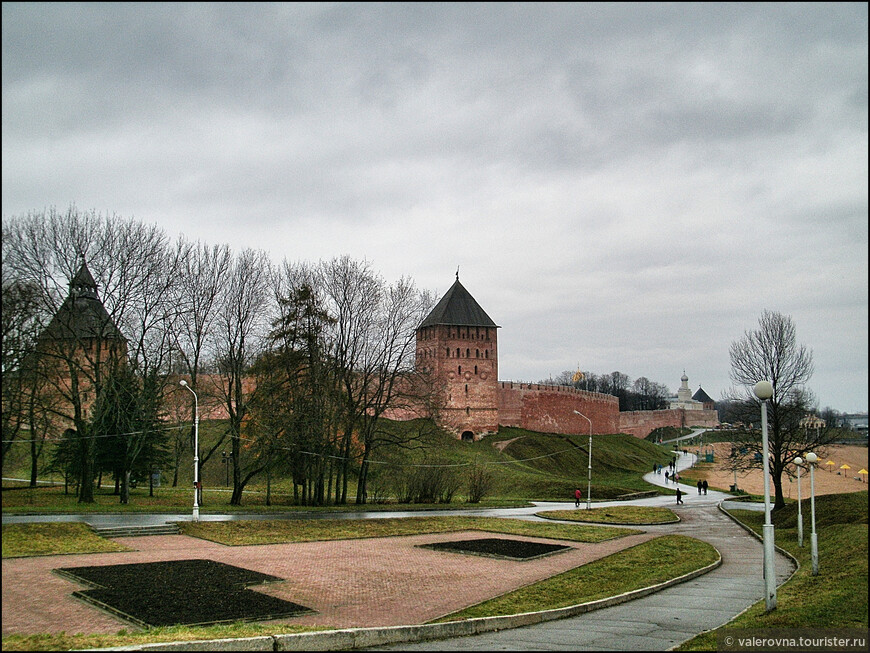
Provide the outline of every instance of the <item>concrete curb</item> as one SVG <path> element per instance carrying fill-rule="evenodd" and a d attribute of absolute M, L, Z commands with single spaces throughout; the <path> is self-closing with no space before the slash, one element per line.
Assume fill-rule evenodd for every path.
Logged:
<path fill-rule="evenodd" d="M 514 628 L 570 617 L 619 604 L 654 593 L 668 587 L 688 581 L 711 571 L 722 564 L 721 553 L 718 559 L 709 565 L 679 577 L 657 584 L 608 598 L 567 607 L 505 616 L 483 617 L 443 623 L 365 628 L 357 628 L 245 638 L 186 641 L 157 643 L 86 650 L 115 651 L 315 651 L 346 650 L 391 644 L 458 637 Z"/>
<path fill-rule="evenodd" d="M 730 519 L 742 528 L 757 540 L 763 543 L 763 538 L 752 529 L 738 520 L 725 509 L 723 505 L 724 501 L 717 503 L 717 508 Z M 790 576 L 777 587 L 781 586 L 790 581 L 801 567 L 799 562 L 796 557 L 791 554 L 774 543 L 775 550 L 791 560 L 795 566 L 794 570 Z"/>

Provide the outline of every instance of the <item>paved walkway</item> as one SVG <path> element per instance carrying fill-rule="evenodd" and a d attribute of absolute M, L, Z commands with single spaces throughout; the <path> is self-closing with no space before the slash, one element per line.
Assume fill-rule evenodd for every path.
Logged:
<path fill-rule="evenodd" d="M 289 578 L 287 583 L 263 586 L 259 590 L 316 608 L 319 614 L 287 621 L 335 626 L 384 626 L 424 622 L 472 603 L 546 577 L 662 533 L 682 533 L 710 542 L 722 553 L 723 563 L 719 568 L 692 581 L 622 605 L 558 621 L 485 635 L 396 646 L 398 650 L 665 650 L 705 630 L 721 625 L 763 596 L 761 544 L 715 507 L 729 495 L 712 491 L 699 497 L 696 488 L 681 484 L 685 503 L 678 507 L 673 496 L 662 496 L 630 502 L 639 505 L 667 505 L 683 519 L 678 525 L 644 527 L 647 535 L 627 537 L 606 544 L 578 545 L 573 551 L 530 562 L 512 562 L 463 555 L 461 565 L 444 565 L 445 556 L 456 556 L 418 548 L 414 544 L 457 536 L 452 534 L 382 538 L 365 542 L 354 541 L 239 547 L 228 547 L 181 536 L 159 536 L 118 540 L 141 550 L 136 552 L 3 560 L 3 632 L 114 632 L 127 625 L 69 597 L 79 586 L 50 572 L 55 567 L 204 557 Z M 546 509 L 573 509 L 573 502 L 518 509 L 437 512 L 432 514 L 476 514 L 539 520 L 533 513 Z M 152 523 L 174 519 L 172 515 L 124 515 L 124 523 Z M 780 583 L 792 573 L 792 563 L 778 554 L 777 573 Z M 326 517 L 390 517 L 416 513 L 353 513 Z M 666 487 L 663 476 L 649 472 L 644 480 Z M 43 521 L 48 517 L 4 518 L 2 522 Z M 680 456 L 678 470 L 692 465 L 693 456 Z M 78 519 L 105 525 L 106 520 L 90 515 Z M 595 507 L 622 504 L 626 502 L 595 503 Z"/>
<path fill-rule="evenodd" d="M 682 520 L 678 525 L 645 527 L 649 533 L 680 533 L 708 542 L 722 554 L 722 566 L 693 580 L 623 604 L 568 618 L 525 627 L 454 639 L 373 648 L 369 650 L 444 651 L 557 650 L 618 651 L 634 650 L 653 651 L 668 650 L 704 631 L 719 627 L 764 597 L 763 566 L 763 548 L 760 542 L 718 509 L 716 505 L 730 495 L 714 491 L 698 496 L 696 487 L 680 484 L 680 488 L 685 494 L 683 505 L 676 505 L 674 497 L 657 497 L 652 500 L 634 502 L 661 506 L 665 499 Z M 777 585 L 783 583 L 794 572 L 794 563 L 786 556 L 776 553 Z M 643 478 L 653 484 L 675 489 L 673 483 L 664 484 L 664 476 L 650 473 Z M 694 458 L 689 455 L 679 457 L 677 470 L 691 466 Z"/>

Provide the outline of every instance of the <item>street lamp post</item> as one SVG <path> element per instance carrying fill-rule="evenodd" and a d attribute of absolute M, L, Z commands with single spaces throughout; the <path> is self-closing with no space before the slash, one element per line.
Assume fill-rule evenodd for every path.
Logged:
<path fill-rule="evenodd" d="M 799 547 L 803 547 L 803 527 L 801 505 L 801 467 L 803 463 L 803 459 L 800 457 L 796 457 L 794 461 L 797 468 L 797 482 L 798 504 L 798 541 Z"/>
<path fill-rule="evenodd" d="M 811 487 L 811 548 L 812 570 L 812 575 L 818 575 L 818 552 L 816 526 L 815 513 L 814 490 L 814 471 L 818 458 L 814 451 L 807 454 L 806 460 L 810 467 Z"/>
<path fill-rule="evenodd" d="M 198 501 L 199 483 L 199 471 L 198 467 L 199 463 L 198 450 L 198 425 L 199 421 L 198 410 L 198 397 L 194 390 L 190 387 L 186 381 L 182 379 L 179 383 L 193 394 L 195 402 L 194 418 L 194 496 L 192 516 L 194 521 L 199 521 L 199 505 Z"/>
<path fill-rule="evenodd" d="M 581 416 L 589 422 L 589 430 L 588 463 L 588 478 L 587 501 L 587 510 L 591 508 L 591 479 L 592 467 L 591 463 L 592 459 L 592 423 L 590 419 L 575 409 L 573 412 Z"/>
<path fill-rule="evenodd" d="M 767 407 L 767 400 L 773 396 L 773 386 L 767 381 L 760 381 L 752 388 L 755 395 L 761 402 L 762 434 L 762 457 L 763 463 L 765 522 L 763 528 L 763 571 L 765 586 L 765 605 L 768 612 L 776 608 L 776 583 L 774 549 L 774 527 L 771 521 L 770 494 L 768 434 Z"/>

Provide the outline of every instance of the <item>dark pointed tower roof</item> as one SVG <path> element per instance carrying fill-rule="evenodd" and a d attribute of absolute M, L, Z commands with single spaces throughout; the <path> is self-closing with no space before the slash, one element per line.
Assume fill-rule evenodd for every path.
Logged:
<path fill-rule="evenodd" d="M 486 313 L 460 282 L 457 273 L 457 277 L 455 282 L 421 324 L 420 328 L 437 325 L 481 326 L 499 328 Z"/>
<path fill-rule="evenodd" d="M 117 339 L 126 340 L 111 318 L 98 296 L 96 283 L 85 262 L 70 281 L 68 296 L 43 333 L 41 338 L 55 340 Z"/>
<path fill-rule="evenodd" d="M 715 403 L 713 399 L 701 388 L 699 387 L 698 391 L 693 395 L 692 399 L 699 401 L 703 403 Z"/>
<path fill-rule="evenodd" d="M 81 294 L 92 293 L 96 298 L 97 288 L 97 284 L 84 261 L 79 270 L 70 282 L 70 288 L 71 292 L 75 291 Z"/>

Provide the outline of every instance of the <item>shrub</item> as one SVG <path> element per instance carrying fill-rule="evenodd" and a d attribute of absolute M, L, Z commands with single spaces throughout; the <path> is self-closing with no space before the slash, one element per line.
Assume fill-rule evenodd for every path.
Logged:
<path fill-rule="evenodd" d="M 470 503 L 479 503 L 484 496 L 489 493 L 492 488 L 494 481 L 494 474 L 488 469 L 479 465 L 475 465 L 472 469 L 468 479 L 468 484 L 467 501 Z"/>

